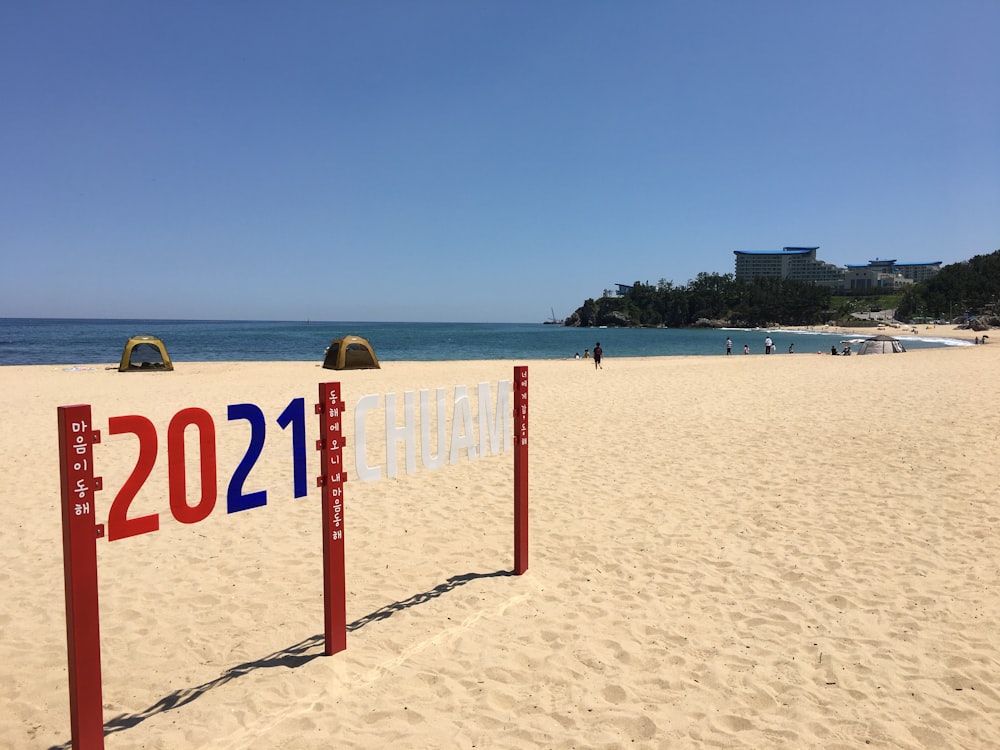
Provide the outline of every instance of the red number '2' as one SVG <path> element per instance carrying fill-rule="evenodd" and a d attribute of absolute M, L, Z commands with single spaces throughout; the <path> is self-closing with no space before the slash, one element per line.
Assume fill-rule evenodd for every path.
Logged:
<path fill-rule="evenodd" d="M 129 508 L 137 493 L 149 476 L 153 468 L 157 454 L 158 444 L 155 427 L 151 421 L 145 417 L 136 415 L 113 417 L 109 419 L 109 435 L 131 433 L 139 438 L 139 452 L 136 464 L 132 472 L 116 496 L 109 511 L 108 524 L 108 540 L 112 541 L 158 530 L 159 526 L 159 517 L 157 513 L 131 518 L 127 516 Z"/>

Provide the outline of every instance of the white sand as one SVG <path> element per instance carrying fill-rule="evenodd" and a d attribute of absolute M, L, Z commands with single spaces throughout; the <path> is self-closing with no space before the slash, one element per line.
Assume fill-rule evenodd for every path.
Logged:
<path fill-rule="evenodd" d="M 342 380 L 348 404 L 347 435 L 353 434 L 350 403 L 365 394 L 446 387 L 512 378 L 510 362 L 386 363 L 381 371 L 330 372 L 312 363 L 178 364 L 175 373 L 127 373 L 48 367 L 0 367 L 0 450 L 4 496 L 0 520 L 0 747 L 64 747 L 70 739 L 55 407 L 90 402 L 104 442 L 94 449 L 105 490 L 97 496 L 100 521 L 135 461 L 135 438 L 108 435 L 108 417 L 139 413 L 153 420 L 160 434 L 160 458 L 131 514 L 160 513 L 160 531 L 116 542 L 98 541 L 106 748 L 579 748 L 583 747 L 744 748 L 988 748 L 1000 745 L 1000 568 L 998 441 L 1000 335 L 994 345 L 867 357 L 781 356 L 618 359 L 608 350 L 602 372 L 583 361 L 531 361 L 531 557 L 526 576 L 504 575 L 512 566 L 512 453 L 372 483 L 349 481 L 346 487 L 348 651 L 322 657 L 322 595 L 314 404 L 318 381 Z M 202 523 L 184 526 L 169 518 L 165 459 L 167 422 L 176 411 L 198 405 L 212 413 L 219 433 L 220 506 Z M 272 493 L 268 507 L 226 516 L 224 487 L 246 444 L 245 424 L 226 421 L 228 403 L 257 403 L 270 420 L 299 395 L 307 399 L 310 496 L 292 500 L 289 436 L 274 425 L 251 484 Z"/>

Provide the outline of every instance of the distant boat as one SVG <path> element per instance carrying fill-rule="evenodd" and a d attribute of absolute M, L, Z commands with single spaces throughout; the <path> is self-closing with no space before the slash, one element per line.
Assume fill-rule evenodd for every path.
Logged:
<path fill-rule="evenodd" d="M 562 321 L 557 319 L 554 313 L 554 308 L 550 308 L 551 314 L 551 318 L 544 321 L 544 325 L 562 325 Z"/>

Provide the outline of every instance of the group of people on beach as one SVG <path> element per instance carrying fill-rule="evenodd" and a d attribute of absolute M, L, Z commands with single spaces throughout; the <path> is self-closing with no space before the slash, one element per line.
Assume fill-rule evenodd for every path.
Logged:
<path fill-rule="evenodd" d="M 593 358 L 595 369 L 603 369 L 602 363 L 603 351 L 600 342 L 596 342 L 593 352 Z M 590 359 L 590 350 L 585 348 L 584 352 L 583 359 Z M 581 357 L 578 351 L 575 355 L 576 360 L 581 358 Z"/>
<path fill-rule="evenodd" d="M 769 335 L 764 340 L 764 353 L 767 354 L 777 353 L 777 347 Z M 726 355 L 731 355 L 733 343 L 731 338 L 727 337 L 726 342 Z M 794 354 L 794 342 L 790 342 L 788 348 L 788 354 Z M 750 355 L 750 350 L 749 345 L 744 344 L 743 351 L 744 355 Z"/>

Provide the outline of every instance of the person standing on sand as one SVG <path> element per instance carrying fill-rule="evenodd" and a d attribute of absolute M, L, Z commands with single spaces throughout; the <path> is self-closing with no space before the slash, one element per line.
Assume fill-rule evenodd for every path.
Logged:
<path fill-rule="evenodd" d="M 732 342 L 731 338 L 727 337 L 726 342 L 726 355 L 731 355 Z"/>
<path fill-rule="evenodd" d="M 772 352 L 773 343 L 771 337 L 769 336 L 765 338 L 765 354 L 771 354 Z"/>
<path fill-rule="evenodd" d="M 744 354 L 749 356 L 750 352 L 748 344 L 745 344 L 744 347 Z"/>
<path fill-rule="evenodd" d="M 593 352 L 594 361 L 595 365 L 595 369 L 603 369 L 601 362 L 603 354 L 603 351 L 601 347 L 600 342 L 596 342 Z"/>

